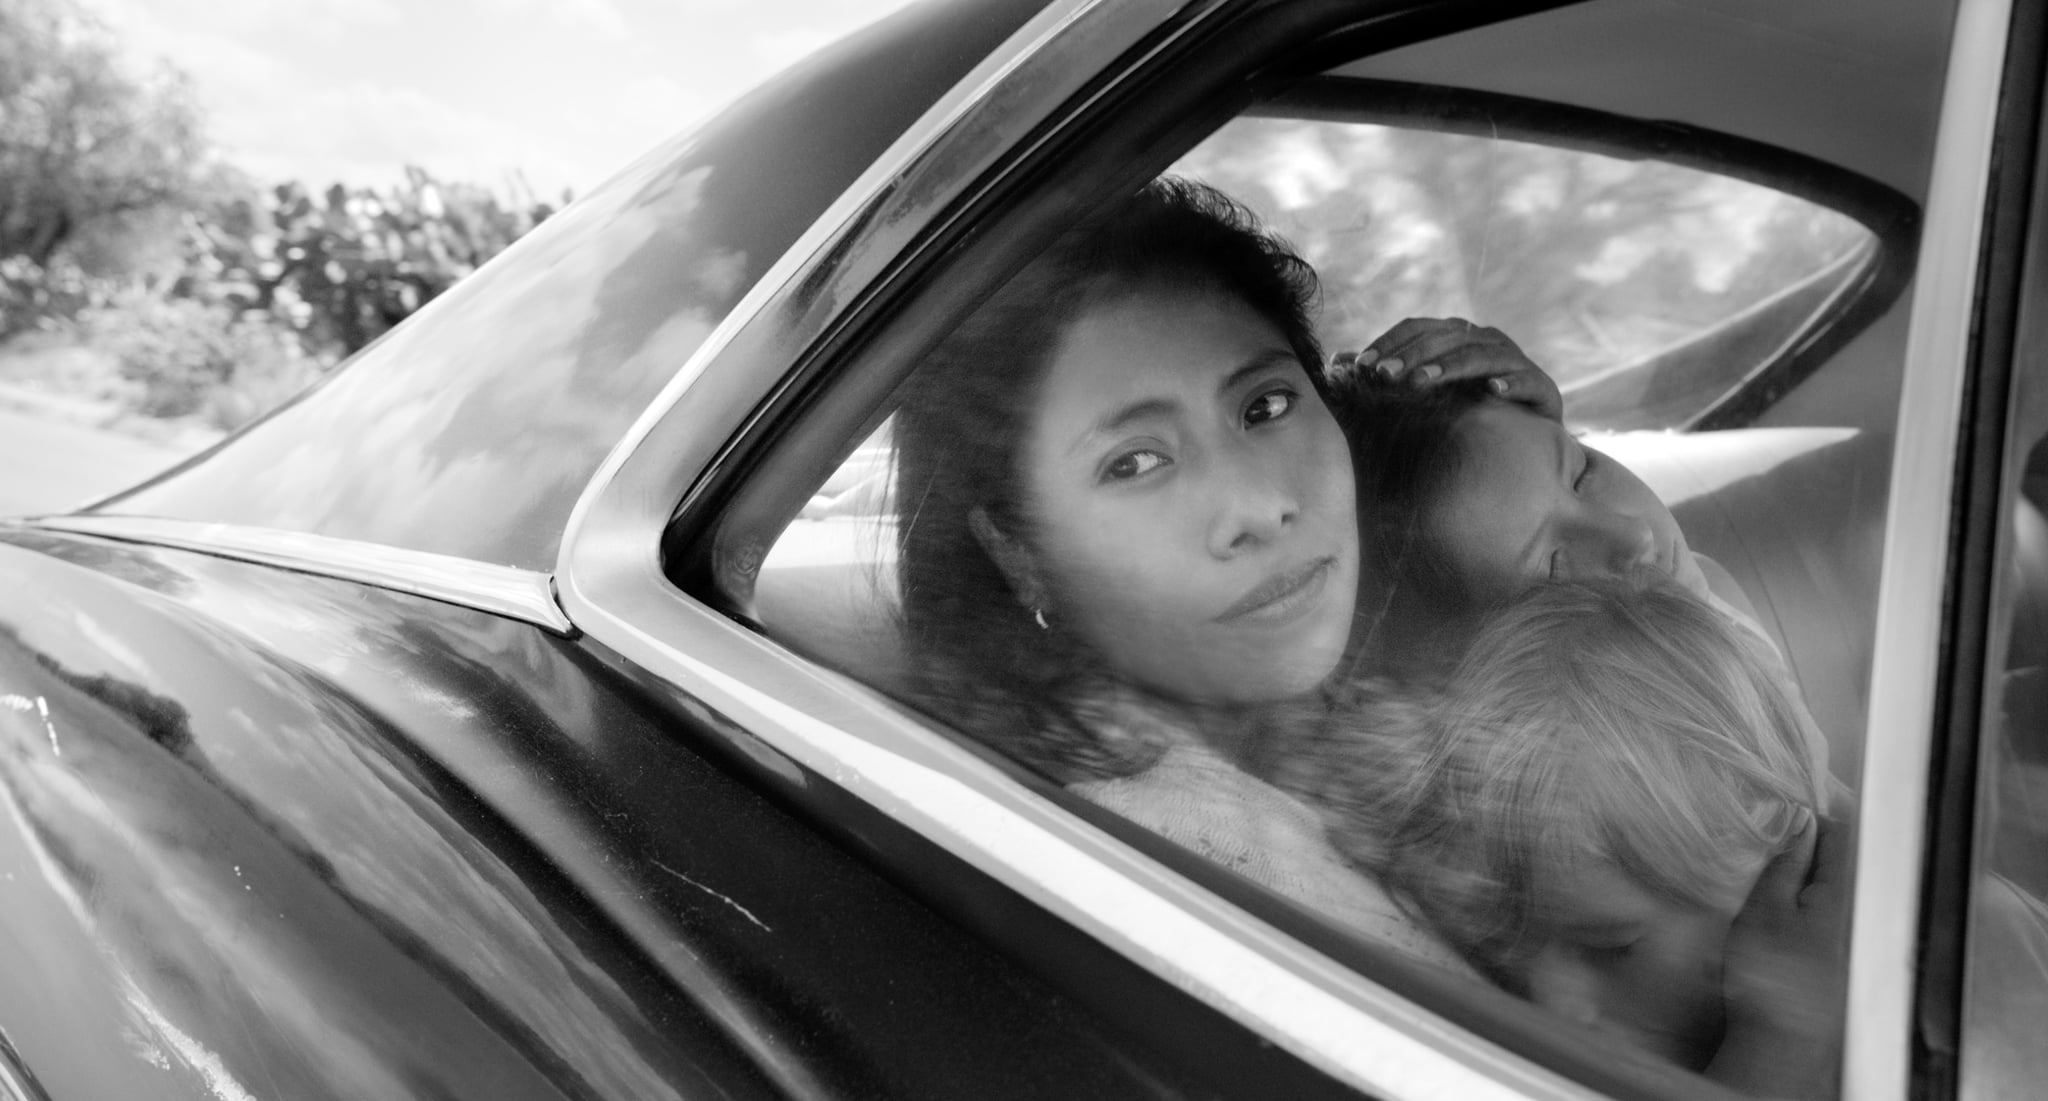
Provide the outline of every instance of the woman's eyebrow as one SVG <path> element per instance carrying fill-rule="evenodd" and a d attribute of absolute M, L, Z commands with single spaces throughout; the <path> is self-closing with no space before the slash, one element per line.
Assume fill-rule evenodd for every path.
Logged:
<path fill-rule="evenodd" d="M 1249 378 L 1279 366 L 1291 366 L 1299 364 L 1293 350 L 1276 348 L 1265 351 L 1233 370 L 1223 379 L 1218 388 L 1219 394 L 1226 394 L 1244 384 Z"/>
<path fill-rule="evenodd" d="M 1084 444 L 1093 436 L 1118 433 L 1135 422 L 1154 417 L 1170 416 L 1177 410 L 1177 403 L 1163 398 L 1151 398 L 1138 401 L 1114 411 L 1097 420 L 1077 442 L 1077 446 Z"/>
<path fill-rule="evenodd" d="M 1114 410 L 1097 420 L 1076 439 L 1069 450 L 1074 453 L 1085 449 L 1096 437 L 1120 433 L 1134 423 L 1148 418 L 1173 416 L 1180 409 L 1177 402 L 1163 398 L 1147 398 Z M 1259 354 L 1231 371 L 1218 386 L 1218 394 L 1225 394 L 1242 385 L 1249 378 L 1271 369 L 1277 365 L 1292 365 L 1298 362 L 1291 349 L 1272 349 Z"/>

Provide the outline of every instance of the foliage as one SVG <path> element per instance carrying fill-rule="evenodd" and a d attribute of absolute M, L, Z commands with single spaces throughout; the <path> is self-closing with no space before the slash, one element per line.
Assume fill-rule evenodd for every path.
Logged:
<path fill-rule="evenodd" d="M 205 145 L 189 80 L 167 67 L 143 75 L 128 72 L 106 31 L 65 0 L 0 0 L 0 259 L 19 257 L 47 266 L 70 239 L 105 223 L 185 201 L 192 195 L 204 161 Z"/>
<path fill-rule="evenodd" d="M 0 259 L 0 340 L 37 327 L 45 327 L 72 317 L 89 302 L 97 283 L 61 253 L 45 266 L 22 255 Z"/>
<path fill-rule="evenodd" d="M 438 182 L 421 169 L 409 168 L 404 186 L 390 190 L 334 185 L 318 196 L 294 182 L 261 192 L 243 186 L 180 216 L 181 251 L 166 273 L 92 276 L 61 251 L 43 265 L 20 256 L 0 261 L 0 339 L 35 328 L 60 330 L 114 358 L 119 374 L 92 394 L 149 417 L 201 417 L 214 427 L 231 428 L 275 405 L 452 285 L 553 211 L 545 202 L 503 202 L 483 187 Z"/>
<path fill-rule="evenodd" d="M 84 342 L 116 365 L 115 377 L 96 371 L 90 395 L 154 417 L 199 417 L 230 428 L 282 399 L 452 286 L 555 210 L 523 192 L 503 200 L 487 188 L 435 180 L 420 168 L 407 168 L 403 185 L 387 190 L 335 185 L 320 192 L 296 182 L 260 191 L 230 169 L 210 163 L 188 80 L 169 68 L 137 76 L 122 65 L 110 35 L 69 0 L 0 0 L 0 341 L 35 330 Z"/>
<path fill-rule="evenodd" d="M 283 183 L 261 198 L 242 197 L 218 204 L 192 225 L 194 251 L 187 266 L 184 293 L 215 293 L 241 307 L 269 312 L 298 332 L 310 348 L 329 356 L 353 353 L 455 283 L 552 213 L 554 207 L 527 197 L 503 202 L 487 188 L 437 181 L 419 167 L 407 167 L 405 185 L 388 191 L 334 185 L 317 195 L 298 183 Z"/>
<path fill-rule="evenodd" d="M 123 285 L 78 313 L 72 325 L 87 344 L 114 356 L 124 386 L 112 396 L 132 411 L 155 417 L 199 417 L 215 428 L 232 428 L 291 395 L 317 377 L 321 364 L 305 353 L 294 334 L 258 312 L 241 312 L 225 304 L 163 293 L 160 289 L 139 282 Z"/>

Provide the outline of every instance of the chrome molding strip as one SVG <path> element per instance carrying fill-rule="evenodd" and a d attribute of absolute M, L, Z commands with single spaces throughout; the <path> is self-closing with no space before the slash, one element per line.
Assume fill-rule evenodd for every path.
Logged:
<path fill-rule="evenodd" d="M 832 242 L 866 224 L 926 155 L 952 137 L 998 122 L 979 113 L 1003 79 L 1063 35 L 1087 36 L 1093 55 L 1112 58 L 1156 25 L 1188 14 L 1180 0 L 1069 0 L 1051 5 L 930 109 L 786 253 L 684 366 L 602 466 L 572 514 L 556 570 L 563 607 L 588 635 L 744 726 L 777 752 L 832 781 L 1271 1042 L 1338 1079 L 1391 1101 L 1465 1101 L 1594 1098 L 1587 1089 L 1427 1012 L 1293 940 L 1055 806 L 861 686 L 814 666 L 680 594 L 662 575 L 656 551 L 670 509 L 723 441 L 691 428 L 678 404 L 743 329 L 760 321 L 783 288 L 804 277 Z M 1014 114 L 1000 119 L 1004 127 L 1027 125 Z"/>
<path fill-rule="evenodd" d="M 1910 1085 L 1914 992 L 1928 778 L 1932 755 L 1953 487 L 2000 81 L 2012 0 L 1960 0 L 1946 78 L 1911 313 L 1883 554 L 1858 829 L 1842 1095 L 1859 1099 L 1906 1098 Z"/>
<path fill-rule="evenodd" d="M 114 515 L 66 515 L 20 521 L 25 526 L 186 550 L 359 583 L 437 600 L 525 622 L 564 636 L 575 634 L 575 626 L 556 602 L 549 574 L 442 555 L 309 534 L 225 524 Z"/>

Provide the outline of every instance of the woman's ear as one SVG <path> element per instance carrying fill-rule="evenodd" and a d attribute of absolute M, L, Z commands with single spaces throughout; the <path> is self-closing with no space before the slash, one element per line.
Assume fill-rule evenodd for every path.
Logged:
<path fill-rule="evenodd" d="M 1044 605 L 1044 589 L 1030 551 L 1022 543 L 1000 529 L 984 508 L 978 506 L 971 509 L 968 516 L 970 528 L 977 541 L 1003 575 L 1021 604 L 1027 608 L 1038 609 Z"/>

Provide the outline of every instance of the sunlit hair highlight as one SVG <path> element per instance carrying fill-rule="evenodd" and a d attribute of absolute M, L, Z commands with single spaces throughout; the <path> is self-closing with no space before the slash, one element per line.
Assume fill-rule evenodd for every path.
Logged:
<path fill-rule="evenodd" d="M 1309 749 L 1319 776 L 1287 784 L 1322 808 L 1339 849 L 1378 875 L 1480 969 L 1512 988 L 1519 966 L 1536 947 L 1536 885 L 1588 860 L 1609 863 L 1654 894 L 1686 907 L 1708 907 L 1801 829 L 1814 813 L 1814 780 L 1799 717 L 1760 640 L 1676 585 L 1648 575 L 1619 580 L 1545 583 L 1504 605 L 1485 621 L 1450 680 L 1424 698 L 1381 690 L 1351 717 L 1370 726 L 1332 732 Z"/>

